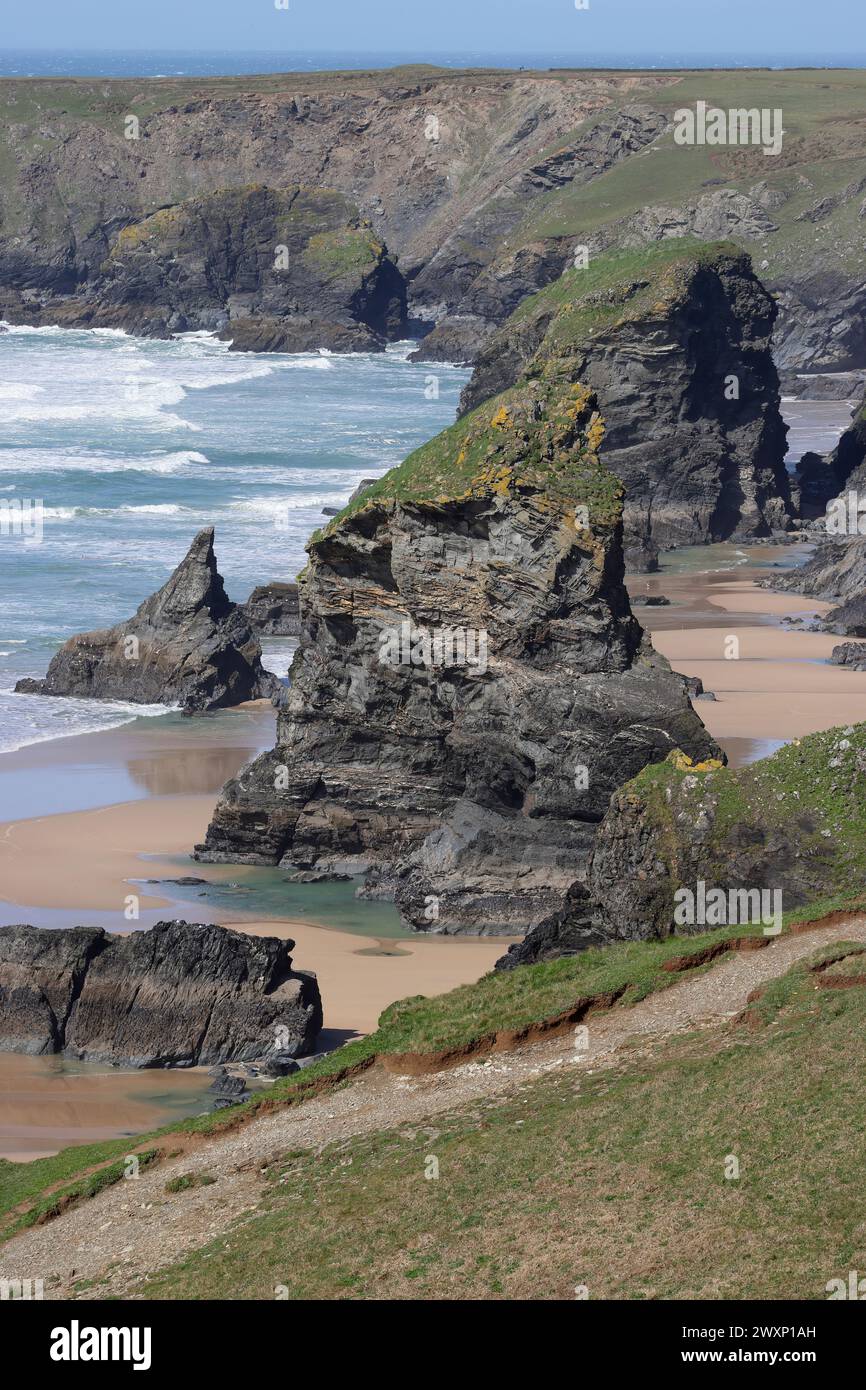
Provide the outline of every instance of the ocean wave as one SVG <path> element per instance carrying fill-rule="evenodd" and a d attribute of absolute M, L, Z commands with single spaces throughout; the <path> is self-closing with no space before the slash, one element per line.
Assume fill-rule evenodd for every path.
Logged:
<path fill-rule="evenodd" d="M 0 448 L 0 471 L 5 473 L 16 472 L 31 474 L 78 472 L 90 474 L 107 474 L 121 472 L 142 472 L 168 475 L 196 471 L 203 465 L 211 463 L 207 455 L 195 450 L 159 451 L 125 457 L 112 454 L 92 453 L 88 451 Z M 15 488 L 13 483 L 7 490 Z"/>
<path fill-rule="evenodd" d="M 73 698 L 15 694 L 10 688 L 0 689 L 0 752 L 11 752 L 24 747 L 81 734 L 93 733 L 126 725 L 140 718 L 154 718 L 177 712 L 178 705 L 142 705 L 125 702 L 81 700 Z"/>

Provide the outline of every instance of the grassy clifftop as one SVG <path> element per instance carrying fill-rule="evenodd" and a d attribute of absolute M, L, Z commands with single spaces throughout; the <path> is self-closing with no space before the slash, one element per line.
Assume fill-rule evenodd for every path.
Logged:
<path fill-rule="evenodd" d="M 331 534 L 347 517 L 377 501 L 424 501 L 442 503 L 493 493 L 505 494 L 523 488 L 539 491 L 551 500 L 586 506 L 590 526 L 614 526 L 621 515 L 622 488 L 617 479 L 599 461 L 597 452 L 604 435 L 604 423 L 593 392 L 562 377 L 531 383 L 522 382 L 455 423 L 413 453 L 349 504 L 322 533 Z"/>

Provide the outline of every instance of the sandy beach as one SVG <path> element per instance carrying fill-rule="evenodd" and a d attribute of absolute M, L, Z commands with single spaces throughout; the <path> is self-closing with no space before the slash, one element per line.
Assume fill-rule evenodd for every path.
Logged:
<path fill-rule="evenodd" d="M 794 594 L 776 593 L 756 586 L 757 573 L 742 567 L 724 572 L 696 574 L 663 573 L 632 580 L 631 593 L 663 594 L 671 600 L 670 607 L 636 607 L 635 614 L 652 635 L 653 644 L 681 674 L 699 677 L 716 699 L 695 704 L 700 717 L 734 763 L 754 754 L 755 745 L 776 744 L 830 727 L 866 720 L 866 674 L 827 664 L 832 650 L 843 638 L 779 624 L 783 617 L 808 619 L 827 611 L 832 605 Z M 766 566 L 772 551 L 756 547 L 743 552 L 752 560 Z"/>

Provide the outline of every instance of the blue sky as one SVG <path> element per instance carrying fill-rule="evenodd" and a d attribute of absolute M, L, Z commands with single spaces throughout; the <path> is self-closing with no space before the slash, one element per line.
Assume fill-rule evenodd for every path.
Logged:
<path fill-rule="evenodd" d="M 841 54 L 863 46 L 856 36 L 862 23 L 862 0 L 589 0 L 589 10 L 578 11 L 573 0 L 289 0 L 289 10 L 277 9 L 273 0 L 4 0 L 3 48 L 143 49 L 386 52 L 420 56 L 444 52 L 537 53 L 566 50 L 578 59 L 581 53 L 686 53 L 796 56 L 805 64 L 816 54 Z"/>

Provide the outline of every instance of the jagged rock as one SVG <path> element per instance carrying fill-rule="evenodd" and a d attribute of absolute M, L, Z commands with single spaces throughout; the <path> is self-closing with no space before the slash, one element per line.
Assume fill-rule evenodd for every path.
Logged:
<path fill-rule="evenodd" d="M 856 400 L 862 397 L 866 383 L 862 372 L 846 372 L 829 374 L 800 372 L 787 370 L 780 372 L 780 383 L 782 391 L 785 396 L 812 401 L 833 401 Z"/>
<path fill-rule="evenodd" d="M 829 659 L 832 664 L 843 666 L 855 671 L 866 671 L 866 644 L 861 643 L 846 643 L 838 645 L 833 648 Z"/>
<path fill-rule="evenodd" d="M 81 634 L 68 640 L 52 659 L 44 680 L 21 679 L 14 688 L 20 693 L 151 703 L 178 704 L 188 713 L 234 705 L 248 700 L 273 697 L 281 683 L 261 666 L 261 649 L 242 608 L 229 601 L 215 563 L 213 527 L 199 531 L 187 554 L 165 585 L 141 605 L 131 619 L 104 630 Z"/>
<path fill-rule="evenodd" d="M 579 953 L 589 946 L 603 944 L 608 938 L 598 927 L 597 909 L 584 885 L 575 882 L 569 890 L 563 907 L 544 919 L 532 929 L 522 941 L 512 944 L 506 953 L 495 962 L 494 969 L 498 971 L 511 970 L 520 965 L 533 964 Z"/>
<path fill-rule="evenodd" d="M 227 783 L 197 858 L 371 874 L 370 892 L 395 895 L 403 917 L 419 930 L 520 931 L 558 908 L 585 859 L 612 790 L 635 770 L 680 744 L 698 756 L 717 750 L 688 703 L 684 683 L 654 651 L 630 612 L 623 577 L 619 485 L 596 458 L 602 429 L 591 392 L 564 382 L 523 383 L 426 445 L 309 543 L 309 564 L 301 577 L 303 629 L 288 699 L 278 718 L 277 746 Z"/>
<path fill-rule="evenodd" d="M 0 928 L 0 1050 L 62 1054 L 74 1058 L 139 1067 L 174 1067 L 256 1059 L 267 1054 L 277 1037 L 283 1050 L 295 1054 L 312 1052 L 323 1020 L 316 975 L 292 970 L 292 941 L 252 936 L 216 926 L 172 921 L 121 938 L 94 928 L 51 930 L 22 925 Z"/>
<path fill-rule="evenodd" d="M 261 635 L 298 637 L 300 631 L 300 622 L 298 588 L 297 583 L 273 581 L 255 588 L 246 602 L 241 606 L 253 630 Z"/>
<path fill-rule="evenodd" d="M 450 315 L 422 339 L 420 346 L 409 355 L 409 360 L 416 362 L 437 362 L 467 366 L 473 363 L 493 329 L 493 323 L 476 315 Z"/>
<path fill-rule="evenodd" d="M 632 607 L 638 606 L 653 607 L 670 606 L 671 600 L 663 595 L 652 595 L 645 594 L 641 595 L 632 595 L 630 599 Z"/>
<path fill-rule="evenodd" d="M 460 400 L 465 413 L 524 374 L 543 375 L 557 370 L 594 388 L 606 426 L 603 459 L 625 484 L 625 540 L 628 558 L 651 542 L 662 547 L 765 535 L 791 525 L 791 498 L 784 458 L 787 432 L 780 413 L 778 378 L 771 351 L 776 305 L 752 271 L 748 256 L 731 246 L 699 247 L 674 241 L 634 254 L 609 256 L 567 272 L 562 282 L 528 300 L 490 339 Z"/>

